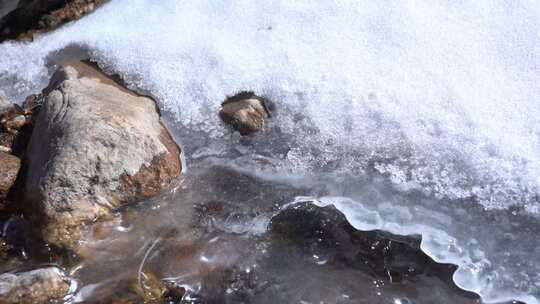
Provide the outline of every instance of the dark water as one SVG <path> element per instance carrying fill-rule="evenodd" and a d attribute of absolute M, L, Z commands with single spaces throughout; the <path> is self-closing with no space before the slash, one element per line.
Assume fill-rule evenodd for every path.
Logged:
<path fill-rule="evenodd" d="M 321 187 L 306 188 L 264 181 L 222 166 L 216 165 L 193 170 L 186 174 L 181 184 L 173 191 L 153 200 L 124 210 L 117 220 L 93 229 L 86 244 L 88 254 L 74 272 L 79 281 L 81 291 L 74 297 L 90 304 L 123 299 L 138 301 L 146 294 L 148 300 L 156 282 L 161 281 L 185 289 L 181 303 L 479 303 L 477 295 L 459 290 L 451 281 L 450 276 L 455 267 L 435 263 L 418 249 L 418 239 L 394 236 L 380 232 L 360 232 L 351 227 L 340 212 L 330 207 L 317 207 L 308 202 L 284 206 L 300 195 L 324 194 L 325 189 Z"/>

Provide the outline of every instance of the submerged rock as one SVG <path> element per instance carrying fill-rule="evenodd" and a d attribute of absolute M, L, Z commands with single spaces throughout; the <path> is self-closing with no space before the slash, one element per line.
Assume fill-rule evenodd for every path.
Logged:
<path fill-rule="evenodd" d="M 351 226 L 343 214 L 333 206 L 320 207 L 310 202 L 302 202 L 289 206 L 272 218 L 269 228 L 275 239 L 282 242 L 293 242 L 308 251 L 306 256 L 317 255 L 324 251 L 329 263 L 336 262 L 371 273 L 395 283 L 411 280 L 416 276 L 423 274 L 437 276 L 457 292 L 475 299 L 476 295 L 459 290 L 452 281 L 451 277 L 456 268 L 454 265 L 437 263 L 420 250 L 420 238 L 416 236 L 400 236 L 382 231 L 360 231 Z"/>
<path fill-rule="evenodd" d="M 45 240 L 58 246 L 71 247 L 80 237 L 85 225 L 110 215 L 123 204 L 151 196 L 166 187 L 181 173 L 180 150 L 164 126 L 154 100 L 126 89 L 89 64 L 78 62 L 70 62 L 61 67 L 53 76 L 48 87 L 43 92 L 45 99 L 39 114 L 25 157 L 27 169 L 24 189 L 25 211 L 34 221 L 40 224 Z"/>
<path fill-rule="evenodd" d="M 18 157 L 2 152 L 0 152 L 0 209 L 2 209 L 4 200 L 7 196 L 11 188 L 14 184 L 18 174 L 21 165 L 20 160 Z"/>
<path fill-rule="evenodd" d="M 242 135 L 248 135 L 258 131 L 263 128 L 265 120 L 270 117 L 269 105 L 266 99 L 258 96 L 251 92 L 243 92 L 228 98 L 223 103 L 219 113 L 222 120 L 226 123 L 230 125 Z"/>
<path fill-rule="evenodd" d="M 61 303 L 63 298 L 68 294 L 70 287 L 70 281 L 66 277 L 61 270 L 55 267 L 48 267 L 29 271 L 16 273 L 5 273 L 0 276 L 0 304 L 15 303 L 25 304 L 26 303 Z"/>

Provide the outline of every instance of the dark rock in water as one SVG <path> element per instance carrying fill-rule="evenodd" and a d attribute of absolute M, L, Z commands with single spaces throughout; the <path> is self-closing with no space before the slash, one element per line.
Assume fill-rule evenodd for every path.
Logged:
<path fill-rule="evenodd" d="M 53 267 L 48 267 L 29 271 L 11 273 L 5 273 L 0 276 L 0 303 L 19 303 L 23 304 L 28 303 L 61 303 L 63 298 L 68 294 L 70 286 L 70 281 L 59 268 Z"/>
<path fill-rule="evenodd" d="M 27 123 L 27 119 L 26 119 L 25 115 L 20 114 L 16 114 L 3 121 L 3 126 L 5 130 L 11 133 L 17 132 L 19 130 Z"/>
<path fill-rule="evenodd" d="M 185 293 L 185 289 L 182 287 L 174 283 L 166 282 L 166 289 L 165 293 L 163 297 L 165 303 L 180 303 Z"/>
<path fill-rule="evenodd" d="M 30 234 L 30 228 L 29 223 L 20 217 L 12 216 L 4 222 L 1 226 L 2 231 L 0 235 L 6 243 L 13 247 L 24 248 L 26 245 L 28 238 Z"/>
<path fill-rule="evenodd" d="M 12 11 L 16 9 L 19 2 L 19 0 L 4 0 L 0 2 L 0 20 Z"/>
<path fill-rule="evenodd" d="M 43 31 L 53 29 L 69 21 L 75 20 L 92 11 L 107 0 L 10 0 L 5 2 L 0 2 L 0 42 L 7 39 L 12 39 L 24 37 L 31 37 L 34 31 Z"/>
<path fill-rule="evenodd" d="M 6 257 L 15 260 L 25 261 L 26 263 L 35 264 L 47 263 L 51 261 L 51 255 L 50 248 L 40 239 L 38 234 L 34 230 L 30 222 L 29 222 L 21 216 L 11 216 L 6 218 L 0 219 L 0 241 Z M 0 272 L 8 270 L 10 268 L 0 262 Z"/>
<path fill-rule="evenodd" d="M 48 30 L 53 29 L 58 26 L 69 21 L 75 20 L 80 18 L 84 15 L 91 12 L 100 5 L 107 0 L 72 0 L 67 2 L 64 6 L 47 14 L 42 15 L 39 20 L 38 25 L 40 29 Z"/>
<path fill-rule="evenodd" d="M 14 144 L 16 137 L 16 135 L 12 133 L 2 132 L 0 134 L 0 152 L 8 153 L 12 153 Z"/>
<path fill-rule="evenodd" d="M 0 205 L 0 209 L 2 205 L 2 202 L 7 196 L 11 188 L 14 184 L 18 174 L 21 165 L 20 160 L 18 157 L 2 152 L 0 152 Z"/>
<path fill-rule="evenodd" d="M 156 104 L 152 99 L 137 94 L 125 88 L 92 66 L 81 62 L 72 62 L 64 65 L 53 76 L 49 85 L 44 91 L 45 100 L 36 119 L 35 126 L 25 157 L 24 213 L 40 225 L 45 240 L 60 247 L 70 247 L 80 238 L 85 226 L 101 218 L 110 217 L 115 209 L 125 204 L 151 196 L 169 185 L 181 172 L 180 149 L 162 123 Z"/>
<path fill-rule="evenodd" d="M 0 19 L 0 42 L 8 38 L 14 38 L 20 33 L 29 30 L 34 26 L 41 15 L 58 8 L 65 4 L 66 0 L 20 0 L 14 10 L 12 7 L 11 11 Z"/>
<path fill-rule="evenodd" d="M 243 92 L 228 98 L 223 103 L 219 113 L 220 116 L 223 121 L 230 125 L 242 135 L 249 135 L 262 129 L 266 119 L 270 117 L 269 102 L 264 98 L 258 96 L 251 92 Z"/>
<path fill-rule="evenodd" d="M 289 206 L 272 218 L 269 228 L 275 239 L 282 242 L 291 242 L 306 250 L 309 256 L 323 252 L 328 260 L 342 264 L 371 273 L 378 277 L 385 278 L 392 282 L 400 282 L 414 279 L 414 276 L 422 274 L 436 275 L 456 289 L 451 279 L 456 266 L 437 263 L 420 250 L 420 238 L 413 236 L 399 236 L 381 231 L 359 231 L 349 224 L 344 215 L 333 206 L 319 207 L 310 202 L 302 202 Z"/>

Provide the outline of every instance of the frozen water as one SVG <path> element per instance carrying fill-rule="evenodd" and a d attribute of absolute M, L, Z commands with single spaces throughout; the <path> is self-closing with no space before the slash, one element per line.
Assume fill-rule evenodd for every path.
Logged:
<path fill-rule="evenodd" d="M 18 101 L 25 95 L 43 87 L 51 71 L 46 66 L 56 52 L 73 45 L 86 48 L 93 59 L 108 70 L 118 73 L 133 87 L 152 94 L 175 119 L 189 159 L 228 156 L 240 164 L 266 165 L 282 174 L 307 175 L 323 172 L 330 176 L 376 174 L 384 177 L 402 193 L 419 193 L 432 198 L 428 204 L 409 199 L 395 204 L 374 199 L 367 207 L 358 199 L 356 208 L 347 208 L 348 217 L 357 217 L 358 226 L 380 226 L 403 233 L 421 233 L 424 237 L 423 248 L 436 259 L 455 262 L 461 267 L 455 278 L 460 286 L 478 292 L 488 301 L 517 298 L 537 304 L 540 296 L 537 236 L 538 230 L 540 179 L 540 8 L 538 1 L 345 1 L 189 1 L 114 0 L 88 17 L 41 37 L 31 44 L 7 43 L 0 45 L 0 94 Z M 226 96 L 247 88 L 266 95 L 279 105 L 265 138 L 255 138 L 252 146 L 237 147 L 242 141 L 221 125 L 216 113 L 220 103 Z M 450 249 L 440 247 L 439 237 L 460 243 Z"/>

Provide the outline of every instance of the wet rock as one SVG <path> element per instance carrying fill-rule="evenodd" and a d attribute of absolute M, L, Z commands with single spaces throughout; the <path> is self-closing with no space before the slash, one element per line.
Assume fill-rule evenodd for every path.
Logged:
<path fill-rule="evenodd" d="M 331 263 L 345 264 L 345 265 L 363 270 L 394 282 L 401 282 L 417 275 L 434 273 L 450 283 L 455 267 L 451 265 L 436 263 L 420 250 L 420 238 L 412 236 L 399 236 L 381 231 L 360 231 L 351 226 L 343 214 L 333 206 L 319 207 L 310 202 L 302 202 L 288 207 L 272 218 L 269 228 L 271 232 L 278 241 L 296 244 L 307 252 L 307 256 L 323 256 Z"/>
<path fill-rule="evenodd" d="M 0 273 L 14 269 L 22 266 L 24 262 L 20 257 L 12 255 L 12 249 L 10 245 L 2 239 L 4 238 L 0 238 Z"/>
<path fill-rule="evenodd" d="M 44 91 L 45 100 L 36 119 L 35 126 L 25 157 L 27 169 L 24 189 L 25 213 L 41 226 L 45 240 L 58 246 L 72 247 L 81 236 L 85 225 L 102 218 L 110 217 L 115 210 L 126 203 L 136 201 L 153 195 L 169 185 L 181 173 L 180 150 L 162 123 L 159 113 L 153 100 L 130 91 L 120 85 L 91 65 L 80 62 L 71 62 L 66 64 L 54 74 L 49 85 Z"/>
<path fill-rule="evenodd" d="M 19 0 L 4 0 L 0 2 L 0 20 L 5 16 L 15 9 L 17 7 Z"/>
<path fill-rule="evenodd" d="M 18 1 L 10 0 L 5 4 L 0 2 L 0 42 L 7 39 L 33 39 L 34 32 L 41 32 L 53 29 L 65 23 L 79 18 L 92 11 L 107 0 L 20 0 Z"/>
<path fill-rule="evenodd" d="M 11 188 L 14 184 L 18 174 L 21 164 L 20 159 L 15 156 L 2 152 L 0 152 L 0 205 L 0 209 L 2 208 L 4 199 L 6 198 Z"/>
<path fill-rule="evenodd" d="M 0 114 L 0 152 L 11 153 L 20 157 L 24 152 L 33 129 L 33 116 L 39 111 L 39 106 L 36 101 L 32 101 L 33 99 L 31 95 L 23 104 L 23 107 L 16 104 L 11 105 L 2 112 Z"/>
<path fill-rule="evenodd" d="M 10 5 L 10 12 L 5 15 L 0 21 L 0 28 L 3 30 L 0 34 L 0 42 L 8 38 L 14 38 L 19 34 L 32 28 L 39 18 L 42 15 L 47 12 L 59 8 L 66 0 L 19 0 L 15 9 Z"/>
<path fill-rule="evenodd" d="M 14 115 L 8 118 L 4 121 L 3 122 L 3 126 L 6 131 L 10 133 L 15 133 L 23 127 L 27 122 L 25 115 L 15 114 Z"/>
<path fill-rule="evenodd" d="M 165 288 L 166 288 L 164 293 L 162 297 L 164 303 L 181 303 L 182 300 L 186 292 L 185 288 L 184 288 L 173 282 L 164 282 Z"/>
<path fill-rule="evenodd" d="M 0 112 L 0 124 L 4 132 L 15 134 L 19 131 L 26 125 L 30 124 L 32 121 L 32 115 L 34 111 L 34 106 L 30 103 L 26 103 L 22 106 L 26 106 L 26 109 L 16 104 L 11 105 L 2 112 Z M 31 98 L 29 97 L 27 100 Z"/>
<path fill-rule="evenodd" d="M 41 105 L 41 101 L 42 97 L 41 95 L 30 95 L 24 101 L 21 109 L 24 115 L 28 116 L 32 116 L 33 114 L 37 114 L 39 109 Z"/>
<path fill-rule="evenodd" d="M 2 113 L 10 106 L 9 102 L 0 96 L 0 113 Z"/>
<path fill-rule="evenodd" d="M 0 304 L 9 303 L 45 303 L 60 302 L 68 294 L 70 286 L 70 281 L 64 275 L 61 270 L 55 267 L 48 267 L 30 271 L 15 273 L 5 273 L 0 276 Z"/>
<path fill-rule="evenodd" d="M 266 119 L 270 118 L 269 102 L 264 98 L 258 96 L 251 92 L 243 92 L 228 98 L 223 103 L 219 113 L 222 120 L 226 123 L 230 125 L 242 135 L 249 135 L 262 129 Z"/>
<path fill-rule="evenodd" d="M 104 0 L 71 0 L 73 1 L 68 1 L 66 5 L 59 9 L 53 11 L 49 14 L 43 15 L 39 23 L 40 28 L 47 29 L 51 29 L 69 21 L 75 20 L 80 18 L 86 14 L 91 12 L 100 5 L 106 1 Z"/>
<path fill-rule="evenodd" d="M 13 149 L 14 143 L 16 138 L 16 134 L 10 133 L 4 132 L 6 133 L 0 133 L 0 152 L 9 153 L 11 153 Z"/>

